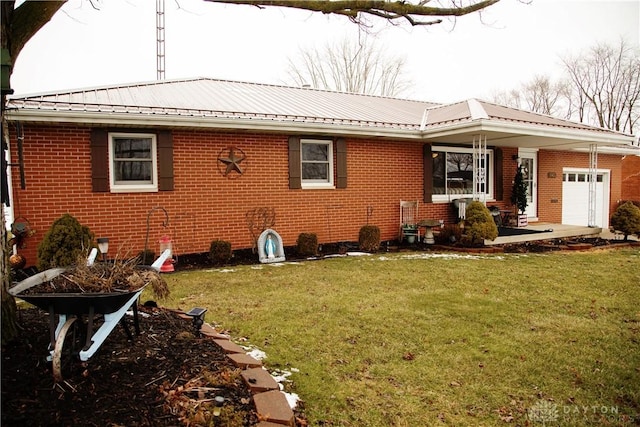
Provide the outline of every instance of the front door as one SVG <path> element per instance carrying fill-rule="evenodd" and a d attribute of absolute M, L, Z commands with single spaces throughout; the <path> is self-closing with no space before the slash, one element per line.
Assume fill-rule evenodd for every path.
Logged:
<path fill-rule="evenodd" d="M 519 163 L 523 168 L 524 179 L 527 184 L 527 191 L 528 203 L 525 212 L 530 220 L 537 220 L 537 150 L 533 149 L 525 149 L 521 148 L 518 153 L 519 159 Z"/>

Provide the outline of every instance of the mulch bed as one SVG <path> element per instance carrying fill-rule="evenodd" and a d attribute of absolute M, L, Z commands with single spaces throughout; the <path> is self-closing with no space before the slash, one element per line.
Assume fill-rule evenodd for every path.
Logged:
<path fill-rule="evenodd" d="M 239 374 L 240 372 L 211 339 L 196 337 L 190 321 L 181 318 L 170 310 L 140 306 L 140 335 L 130 342 L 123 328 L 119 326 L 111 332 L 98 351 L 85 363 L 77 362 L 61 382 L 55 384 L 52 374 L 51 363 L 46 361 L 49 334 L 48 313 L 38 309 L 19 309 L 20 338 L 2 348 L 1 425 L 6 426 L 170 426 L 193 425 L 227 425 L 250 426 L 258 422 L 250 393 Z M 225 398 L 220 416 L 212 417 L 214 396 L 221 396 Z"/>
<path fill-rule="evenodd" d="M 631 246 L 638 246 L 638 241 L 630 241 L 605 239 L 598 237 L 576 237 L 572 238 L 567 238 L 551 239 L 516 243 L 503 245 L 504 252 L 509 253 L 525 253 L 530 252 L 535 253 L 566 250 L 585 250 L 597 248 L 603 249 L 608 248 L 619 248 Z"/>

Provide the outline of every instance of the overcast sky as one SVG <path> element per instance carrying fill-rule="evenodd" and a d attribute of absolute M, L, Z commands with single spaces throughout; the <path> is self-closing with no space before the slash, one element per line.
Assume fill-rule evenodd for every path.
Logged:
<path fill-rule="evenodd" d="M 405 57 L 407 75 L 414 82 L 413 90 L 405 97 L 436 102 L 453 102 L 474 97 L 490 99 L 493 92 L 513 88 L 539 74 L 558 76 L 561 70 L 560 57 L 579 53 L 599 42 L 619 43 L 621 36 L 636 50 L 640 43 L 640 1 L 636 0 L 533 0 L 532 5 L 515 0 L 504 0 L 481 13 L 459 18 L 453 27 L 451 22 L 429 27 L 392 26 L 379 19 L 373 31 L 378 44 L 393 53 Z M 328 41 L 359 37 L 358 27 L 345 18 L 301 11 L 214 4 L 200 0 L 165 0 L 166 78 L 201 77 L 279 84 L 285 83 L 288 58 L 294 57 L 300 48 L 323 47 Z M 15 63 L 12 85 L 16 95 L 126 83 L 156 80 L 156 21 L 155 2 L 151 0 L 94 0 L 100 10 L 95 10 L 87 0 L 70 0 L 26 46 Z"/>

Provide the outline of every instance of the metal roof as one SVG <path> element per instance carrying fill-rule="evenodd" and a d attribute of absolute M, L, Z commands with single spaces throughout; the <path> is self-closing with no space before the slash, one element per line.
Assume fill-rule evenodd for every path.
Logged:
<path fill-rule="evenodd" d="M 9 97 L 7 115 L 12 120 L 52 122 L 68 122 L 113 125 L 205 127 L 286 132 L 300 132 L 383 137 L 406 139 L 433 140 L 455 143 L 468 143 L 470 133 L 488 132 L 492 138 L 506 145 L 521 146 L 546 146 L 539 140 L 543 136 L 547 137 L 548 147 L 560 147 L 556 142 L 573 146 L 594 143 L 618 145 L 630 145 L 633 140 L 632 136 L 553 117 L 472 99 L 450 104 L 439 104 L 420 101 L 304 88 L 203 78 L 192 78 L 117 85 Z"/>
<path fill-rule="evenodd" d="M 424 102 L 304 88 L 200 78 L 160 81 L 28 95 L 23 97 L 10 97 L 9 108 L 64 112 L 124 112 L 132 114 L 234 118 L 277 119 L 284 121 L 302 121 L 335 123 L 404 128 L 416 127 L 425 109 L 437 104 Z"/>

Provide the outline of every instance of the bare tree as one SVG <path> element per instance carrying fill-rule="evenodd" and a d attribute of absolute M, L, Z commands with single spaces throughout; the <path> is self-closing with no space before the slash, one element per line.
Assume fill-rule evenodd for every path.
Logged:
<path fill-rule="evenodd" d="M 623 132 L 632 133 L 638 122 L 638 111 L 640 107 L 640 57 L 637 51 L 633 51 L 623 39 L 618 46 L 599 44 L 593 47 L 585 54 L 562 59 L 575 89 L 573 101 L 576 106 L 579 119 L 584 122 L 591 122 L 605 128 Z"/>
<path fill-rule="evenodd" d="M 522 103 L 521 94 L 518 89 L 509 89 L 511 90 L 494 91 L 491 96 L 492 101 L 498 104 L 515 108 L 522 109 Z"/>
<path fill-rule="evenodd" d="M 581 122 L 631 134 L 638 131 L 640 124 L 640 54 L 629 47 L 623 39 L 617 46 L 601 43 L 591 47 L 588 51 L 563 59 L 567 76 L 566 80 L 554 82 L 547 76 L 536 76 L 529 82 L 523 84 L 517 89 L 495 93 L 492 98 L 496 102 L 518 108 L 526 108 L 533 111 L 565 118 L 572 118 Z"/>
<path fill-rule="evenodd" d="M 559 115 L 561 109 L 566 106 L 569 98 L 570 90 L 567 82 L 560 81 L 555 83 L 551 81 L 550 76 L 537 75 L 529 82 L 524 84 L 523 89 L 523 95 L 527 108 L 532 111 L 550 115 Z"/>
<path fill-rule="evenodd" d="M 549 76 L 545 75 L 536 75 L 529 81 L 522 84 L 519 89 L 515 89 L 494 93 L 493 98 L 494 102 L 517 108 L 527 109 L 527 110 L 553 116 L 569 118 L 572 114 L 571 87 L 568 81 L 563 81 L 553 82 Z"/>
<path fill-rule="evenodd" d="M 366 35 L 361 40 L 345 39 L 335 44 L 327 43 L 323 48 L 301 48 L 296 59 L 289 58 L 289 65 L 288 74 L 294 85 L 302 86 L 309 85 L 314 88 L 392 97 L 400 95 L 412 85 L 411 81 L 404 76 L 405 59 L 401 57 L 388 55 L 385 50 L 374 43 Z"/>

